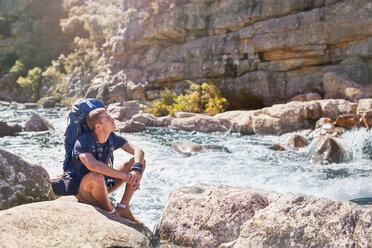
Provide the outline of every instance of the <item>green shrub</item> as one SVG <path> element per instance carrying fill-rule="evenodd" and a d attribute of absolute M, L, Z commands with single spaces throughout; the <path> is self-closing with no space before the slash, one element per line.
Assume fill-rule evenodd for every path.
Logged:
<path fill-rule="evenodd" d="M 31 93 L 31 98 L 36 101 L 40 98 L 40 91 L 42 75 L 42 70 L 38 67 L 36 67 L 31 70 L 28 71 L 28 73 L 27 77 L 22 77 L 22 76 L 17 79 L 17 82 L 21 87 L 27 89 L 25 90 Z"/>
<path fill-rule="evenodd" d="M 167 89 L 165 93 L 161 94 L 161 99 L 153 102 L 146 110 L 156 116 L 164 116 L 168 114 L 173 115 L 178 112 L 184 112 L 205 113 L 210 115 L 214 115 L 221 112 L 225 111 L 228 105 L 228 101 L 222 97 L 220 91 L 213 83 L 209 82 L 205 82 L 200 85 L 189 81 L 190 86 L 186 93 L 178 95 L 175 93 Z"/>
<path fill-rule="evenodd" d="M 23 62 L 20 62 L 22 61 L 18 59 L 18 61 L 17 59 L 12 67 L 11 66 L 10 73 L 13 75 L 17 78 L 19 76 L 25 76 L 27 74 L 27 70 Z"/>

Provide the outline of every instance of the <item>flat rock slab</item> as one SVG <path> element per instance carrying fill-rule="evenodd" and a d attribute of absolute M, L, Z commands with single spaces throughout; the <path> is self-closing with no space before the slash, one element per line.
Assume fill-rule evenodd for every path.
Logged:
<path fill-rule="evenodd" d="M 89 205 L 68 201 L 48 201 L 23 205 L 6 210 L 0 212 L 0 241 L 1 247 L 106 247 L 151 247 L 150 239 L 145 235 L 147 231 L 143 228 L 124 219 L 110 214 L 104 211 Z"/>

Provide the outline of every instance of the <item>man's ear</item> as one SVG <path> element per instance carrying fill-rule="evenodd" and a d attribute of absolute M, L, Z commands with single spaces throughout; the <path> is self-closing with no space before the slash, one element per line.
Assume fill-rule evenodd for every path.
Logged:
<path fill-rule="evenodd" d="M 102 128 L 102 125 L 97 123 L 96 125 L 95 123 L 95 130 L 98 130 Z"/>

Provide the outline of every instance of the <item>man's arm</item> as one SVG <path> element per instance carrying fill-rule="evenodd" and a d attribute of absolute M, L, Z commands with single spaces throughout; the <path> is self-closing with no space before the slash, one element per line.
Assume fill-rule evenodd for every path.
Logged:
<path fill-rule="evenodd" d="M 132 178 L 133 177 L 128 174 L 114 169 L 102 162 L 97 160 L 92 154 L 88 153 L 81 153 L 80 155 L 79 153 L 79 158 L 81 161 L 90 171 L 99 173 L 107 176 L 121 179 L 128 182 L 128 183 L 132 184 L 134 183 Z"/>
<path fill-rule="evenodd" d="M 134 157 L 135 163 L 139 163 L 143 164 L 144 160 L 144 151 L 140 148 L 135 145 L 128 142 L 126 142 L 121 148 L 128 153 L 133 155 Z"/>
<path fill-rule="evenodd" d="M 135 145 L 128 142 L 126 142 L 121 148 L 125 151 L 134 156 L 134 162 L 143 164 L 144 162 L 144 151 L 140 148 Z M 140 173 L 137 171 L 132 171 L 129 173 L 132 177 L 133 176 L 134 183 L 132 184 L 135 186 L 135 190 L 139 189 Z"/>

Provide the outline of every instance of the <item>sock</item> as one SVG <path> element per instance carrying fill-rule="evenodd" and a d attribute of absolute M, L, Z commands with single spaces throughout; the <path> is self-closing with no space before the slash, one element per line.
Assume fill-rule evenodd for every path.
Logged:
<path fill-rule="evenodd" d="M 110 211 L 108 211 L 108 213 L 113 214 L 115 212 L 115 208 L 113 207 L 114 208 Z"/>
<path fill-rule="evenodd" d="M 126 205 L 124 204 L 119 203 L 118 202 L 117 207 L 123 208 L 126 208 Z"/>

